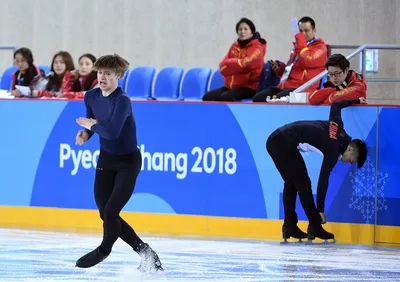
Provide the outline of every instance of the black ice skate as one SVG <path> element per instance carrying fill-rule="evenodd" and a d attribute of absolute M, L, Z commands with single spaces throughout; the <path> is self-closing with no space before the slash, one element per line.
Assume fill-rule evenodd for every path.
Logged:
<path fill-rule="evenodd" d="M 293 243 L 302 243 L 302 239 L 308 238 L 307 237 L 307 233 L 303 232 L 297 225 L 293 225 L 287 226 L 289 225 L 283 225 L 282 230 L 282 234 L 284 241 L 280 243 L 283 244 L 287 244 L 292 242 L 288 242 L 287 239 L 291 238 L 295 238 L 300 240 L 298 241 Z"/>
<path fill-rule="evenodd" d="M 99 247 L 94 250 L 90 252 L 78 259 L 78 260 L 76 263 L 76 267 L 83 268 L 88 268 L 96 265 L 101 262 L 108 257 L 109 253 L 105 253 L 100 250 Z"/>
<path fill-rule="evenodd" d="M 153 273 L 159 271 L 163 271 L 162 265 L 160 260 L 158 256 L 150 246 L 146 243 L 144 243 L 141 247 L 140 245 L 139 255 L 141 258 L 141 262 L 138 268 L 139 271 L 146 273 Z"/>
<path fill-rule="evenodd" d="M 324 244 L 332 244 L 336 243 L 336 241 L 333 234 L 324 230 L 322 226 L 321 225 L 316 227 L 309 225 L 308 228 L 307 232 L 308 234 L 308 243 L 313 243 L 313 240 L 317 238 L 324 240 Z M 334 240 L 332 241 L 327 241 L 329 240 Z"/>

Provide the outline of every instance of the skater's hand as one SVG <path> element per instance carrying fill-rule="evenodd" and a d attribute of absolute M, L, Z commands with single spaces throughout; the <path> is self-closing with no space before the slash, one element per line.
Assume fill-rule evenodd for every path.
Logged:
<path fill-rule="evenodd" d="M 320 212 L 321 222 L 323 224 L 325 224 L 327 222 L 326 219 L 326 215 L 324 213 Z"/>
<path fill-rule="evenodd" d="M 89 134 L 85 131 L 84 130 L 80 130 L 77 135 L 76 138 L 76 143 L 74 144 L 78 145 L 81 145 L 85 143 L 88 139 L 89 138 Z"/>
<path fill-rule="evenodd" d="M 366 99 L 362 97 L 360 98 L 359 99 L 361 104 L 366 104 Z"/>
<path fill-rule="evenodd" d="M 89 130 L 91 129 L 91 127 L 97 123 L 97 120 L 93 119 L 86 118 L 80 117 L 82 118 L 78 118 L 76 121 L 79 125 Z"/>

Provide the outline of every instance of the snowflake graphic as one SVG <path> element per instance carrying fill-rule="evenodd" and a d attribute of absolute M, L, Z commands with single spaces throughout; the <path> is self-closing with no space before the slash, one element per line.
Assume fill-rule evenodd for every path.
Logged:
<path fill-rule="evenodd" d="M 359 211 L 362 215 L 365 223 L 369 224 L 374 223 L 376 209 L 379 211 L 387 210 L 388 208 L 384 194 L 384 190 L 387 182 L 386 181 L 388 177 L 388 173 L 380 172 L 376 173 L 376 169 L 375 162 L 372 162 L 370 157 L 368 157 L 363 167 L 355 173 L 351 172 L 349 174 L 351 178 L 352 187 L 353 191 L 350 200 L 349 208 Z"/>

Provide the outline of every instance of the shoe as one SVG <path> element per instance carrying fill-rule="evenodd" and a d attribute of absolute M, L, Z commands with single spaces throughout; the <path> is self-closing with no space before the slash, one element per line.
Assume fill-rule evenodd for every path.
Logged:
<path fill-rule="evenodd" d="M 162 265 L 160 260 L 158 256 L 152 248 L 146 243 L 145 243 L 140 246 L 140 249 L 138 253 L 141 258 L 141 262 L 138 268 L 139 271 L 147 273 L 151 273 L 159 271 L 163 271 Z"/>
<path fill-rule="evenodd" d="M 320 225 L 316 227 L 311 225 L 309 225 L 307 231 L 309 240 L 314 240 L 315 238 L 319 238 L 323 240 L 325 240 L 334 239 L 334 234 L 328 232 Z"/>
<path fill-rule="evenodd" d="M 88 268 L 96 265 L 101 262 L 109 256 L 110 252 L 106 253 L 102 252 L 99 247 L 94 250 L 90 252 L 78 259 L 76 263 L 76 267 L 83 268 Z"/>
<path fill-rule="evenodd" d="M 303 239 L 307 238 L 307 233 L 303 232 L 297 225 L 286 225 L 284 224 L 282 228 L 282 231 L 283 239 L 288 239 L 292 237 L 293 238 L 299 239 Z"/>

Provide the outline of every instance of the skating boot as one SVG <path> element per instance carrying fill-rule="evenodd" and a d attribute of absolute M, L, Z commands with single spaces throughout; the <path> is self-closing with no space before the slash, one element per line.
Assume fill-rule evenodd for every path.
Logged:
<path fill-rule="evenodd" d="M 99 249 L 101 248 L 97 247 L 96 249 L 90 252 L 78 259 L 78 261 L 76 263 L 76 267 L 83 268 L 88 268 L 96 265 L 101 262 L 109 256 L 110 252 L 105 252 Z"/>
<path fill-rule="evenodd" d="M 309 225 L 307 230 L 308 236 L 308 243 L 313 243 L 313 241 L 316 237 L 317 238 L 324 240 L 324 244 L 332 244 L 336 243 L 336 241 L 333 234 L 329 232 L 328 232 L 320 225 L 316 227 L 311 225 Z M 332 240 L 334 241 L 329 241 L 327 240 Z"/>
<path fill-rule="evenodd" d="M 139 271 L 146 273 L 153 273 L 159 271 L 163 271 L 162 265 L 160 260 L 158 256 L 150 246 L 146 243 L 145 243 L 140 246 L 139 255 L 142 259 L 140 264 L 138 268 Z"/>
<path fill-rule="evenodd" d="M 280 243 L 283 244 L 291 243 L 286 240 L 292 237 L 293 238 L 299 239 L 299 241 L 294 243 L 302 243 L 302 239 L 308 238 L 307 237 L 307 233 L 303 232 L 297 225 L 286 225 L 284 224 L 282 228 L 282 233 L 284 241 Z"/>

